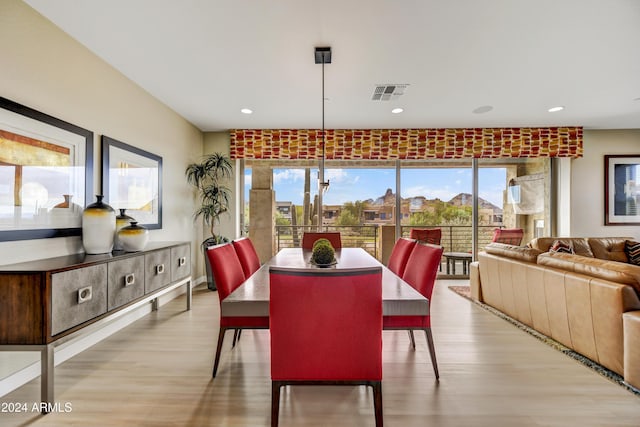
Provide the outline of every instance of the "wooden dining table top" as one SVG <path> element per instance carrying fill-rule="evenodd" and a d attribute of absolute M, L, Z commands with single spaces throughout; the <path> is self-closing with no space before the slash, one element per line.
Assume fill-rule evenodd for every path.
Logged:
<path fill-rule="evenodd" d="M 269 315 L 269 267 L 274 266 L 292 268 L 304 270 L 316 270 L 320 268 L 310 263 L 311 251 L 298 248 L 287 248 L 281 250 L 226 298 L 221 303 L 221 316 L 254 316 L 261 317 Z M 337 263 L 327 268 L 342 270 L 376 267 L 382 267 L 382 285 L 383 315 L 429 315 L 429 300 L 425 297 L 363 249 L 359 248 L 343 248 L 336 250 L 335 256 Z"/>

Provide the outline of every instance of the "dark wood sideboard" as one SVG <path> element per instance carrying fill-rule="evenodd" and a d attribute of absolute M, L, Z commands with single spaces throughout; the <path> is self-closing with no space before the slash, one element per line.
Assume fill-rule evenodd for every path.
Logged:
<path fill-rule="evenodd" d="M 114 252 L 109 254 L 91 255 L 81 253 L 0 266 L 0 351 L 39 351 L 41 355 L 41 397 L 43 412 L 54 404 L 54 347 L 78 335 L 112 320 L 144 304 L 152 303 L 155 311 L 158 307 L 158 297 L 185 284 L 187 292 L 187 311 L 191 308 L 191 250 L 189 242 L 151 242 L 143 252 Z"/>

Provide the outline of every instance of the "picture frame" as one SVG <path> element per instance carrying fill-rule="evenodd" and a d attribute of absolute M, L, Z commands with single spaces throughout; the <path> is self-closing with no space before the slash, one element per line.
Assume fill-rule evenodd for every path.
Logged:
<path fill-rule="evenodd" d="M 162 157 L 104 135 L 101 138 L 102 160 L 102 191 L 105 202 L 118 211 L 120 209 L 126 209 L 126 214 L 134 218 L 141 225 L 149 229 L 162 229 Z"/>
<path fill-rule="evenodd" d="M 636 155 L 628 154 L 630 155 L 604 155 L 605 169 L 605 225 L 640 225 L 640 154 Z"/>
<path fill-rule="evenodd" d="M 82 210 L 93 199 L 93 132 L 0 96 L 0 241 L 11 241 L 76 236 L 82 235 Z"/>

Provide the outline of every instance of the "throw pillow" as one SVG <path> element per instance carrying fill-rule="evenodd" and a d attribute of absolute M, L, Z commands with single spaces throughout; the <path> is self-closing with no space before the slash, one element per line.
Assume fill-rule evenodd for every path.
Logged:
<path fill-rule="evenodd" d="M 549 250 L 550 252 L 574 254 L 574 251 L 571 245 L 557 240 L 553 242 L 553 243 Z"/>
<path fill-rule="evenodd" d="M 640 265 L 640 243 L 638 242 L 626 240 L 625 243 L 625 252 L 627 256 L 629 263 L 636 265 Z"/>

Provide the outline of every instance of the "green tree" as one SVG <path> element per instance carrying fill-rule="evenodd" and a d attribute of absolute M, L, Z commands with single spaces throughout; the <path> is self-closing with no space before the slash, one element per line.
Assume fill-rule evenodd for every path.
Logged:
<path fill-rule="evenodd" d="M 355 216 L 354 216 L 352 212 L 348 210 L 342 210 L 340 214 L 335 221 L 335 225 L 340 226 L 355 226 L 360 225 L 360 220 Z"/>

